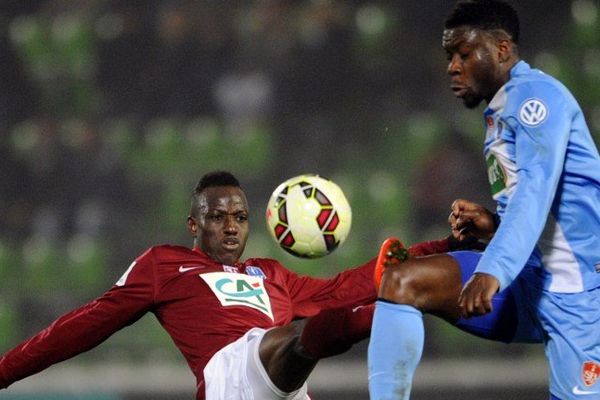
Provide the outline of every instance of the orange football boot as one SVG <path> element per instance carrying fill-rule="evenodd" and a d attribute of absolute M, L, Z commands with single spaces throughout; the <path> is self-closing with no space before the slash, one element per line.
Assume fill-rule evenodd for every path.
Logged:
<path fill-rule="evenodd" d="M 383 273 L 386 267 L 397 265 L 408 258 L 409 254 L 407 250 L 399 239 L 395 237 L 390 237 L 384 241 L 380 248 L 375 267 L 374 274 L 374 281 L 377 292 L 380 286 Z"/>

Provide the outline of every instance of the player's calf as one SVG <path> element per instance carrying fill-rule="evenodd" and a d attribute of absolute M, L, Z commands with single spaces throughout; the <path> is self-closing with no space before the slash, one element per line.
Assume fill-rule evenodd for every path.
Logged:
<path fill-rule="evenodd" d="M 315 359 L 320 359 L 344 353 L 348 350 L 356 343 L 367 338 L 370 334 L 374 309 L 374 304 L 364 306 L 340 308 L 323 311 L 317 315 L 308 319 L 304 326 L 298 343 L 301 347 L 300 351 L 308 357 Z"/>

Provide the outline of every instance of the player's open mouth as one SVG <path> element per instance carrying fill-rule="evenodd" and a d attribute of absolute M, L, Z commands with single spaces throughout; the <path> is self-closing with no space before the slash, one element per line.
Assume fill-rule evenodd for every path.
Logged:
<path fill-rule="evenodd" d="M 460 97 L 458 98 L 464 97 L 467 91 L 467 88 L 464 86 L 457 85 L 453 85 L 452 84 L 451 89 L 456 97 Z"/>
<path fill-rule="evenodd" d="M 239 245 L 239 240 L 236 238 L 227 238 L 222 241 L 223 246 L 228 249 L 236 249 Z"/>

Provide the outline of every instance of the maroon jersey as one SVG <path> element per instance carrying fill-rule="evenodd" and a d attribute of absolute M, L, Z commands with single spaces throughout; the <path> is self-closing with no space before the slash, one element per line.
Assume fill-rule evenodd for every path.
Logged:
<path fill-rule="evenodd" d="M 312 316 L 324 309 L 366 304 L 375 300 L 376 294 L 372 278 L 374 261 L 343 272 L 329 279 L 321 279 L 297 275 L 274 260 L 255 258 L 230 266 L 216 262 L 197 249 L 166 245 L 151 248 L 135 260 L 118 282 L 101 297 L 59 318 L 50 326 L 32 338 L 22 343 L 0 358 L 0 388 L 40 371 L 53 364 L 95 347 L 115 332 L 137 320 L 149 311 L 154 313 L 185 357 L 197 379 L 198 386 L 197 399 L 204 399 L 204 386 L 203 369 L 213 354 L 226 345 L 236 340 L 253 327 L 268 328 L 284 325 L 295 319 Z"/>

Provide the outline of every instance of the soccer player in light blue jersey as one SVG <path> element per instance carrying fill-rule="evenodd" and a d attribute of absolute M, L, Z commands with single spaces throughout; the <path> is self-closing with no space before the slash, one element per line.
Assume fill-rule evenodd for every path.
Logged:
<path fill-rule="evenodd" d="M 412 257 L 402 261 L 399 241 L 385 242 L 381 251 L 377 271 L 383 273 L 369 347 L 369 392 L 372 400 L 409 399 L 412 377 L 420 358 L 423 346 L 422 312 L 429 312 L 441 316 L 460 328 L 483 337 L 510 342 L 538 342 L 544 344 L 549 365 L 549 388 L 551 400 L 600 399 L 600 158 L 577 101 L 560 82 L 520 60 L 518 52 L 519 24 L 517 13 L 511 6 L 500 0 L 460 1 L 446 19 L 442 45 L 447 53 L 452 92 L 470 109 L 485 101 L 484 122 L 485 131 L 484 152 L 492 194 L 497 206 L 494 213 L 477 204 L 462 199 L 454 202 L 449 220 L 455 238 L 459 240 L 474 238 L 490 240 L 484 252 L 464 251 L 424 258 Z"/>

